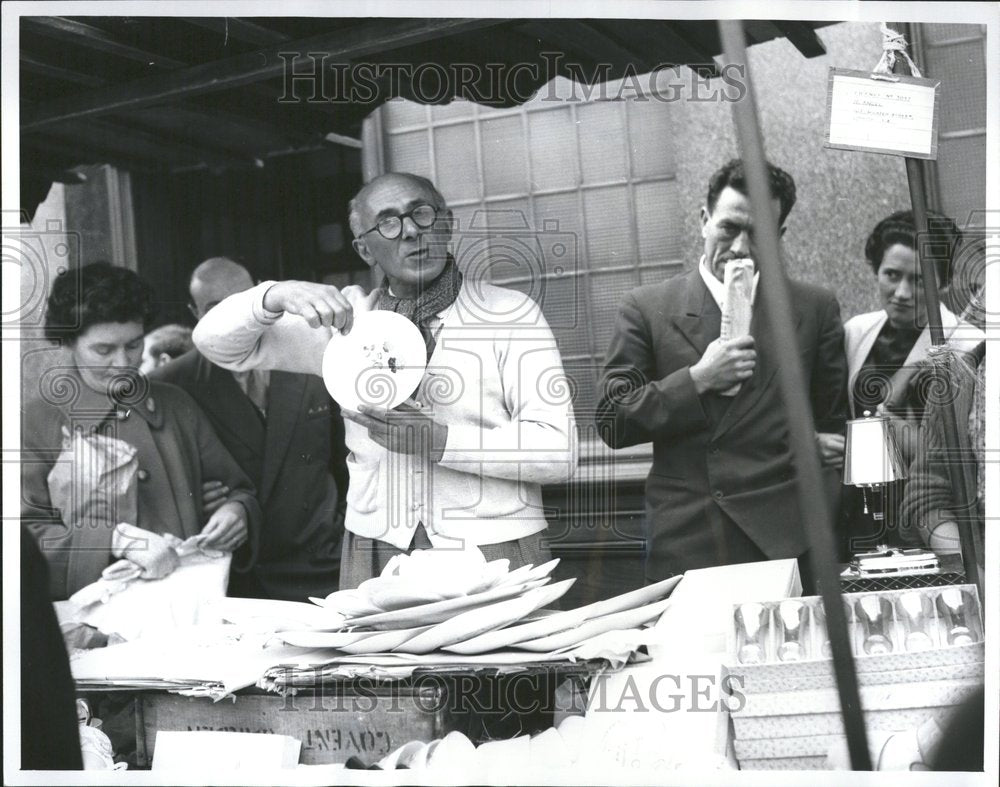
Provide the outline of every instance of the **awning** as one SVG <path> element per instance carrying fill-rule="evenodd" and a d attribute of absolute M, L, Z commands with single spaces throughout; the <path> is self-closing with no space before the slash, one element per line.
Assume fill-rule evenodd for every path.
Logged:
<path fill-rule="evenodd" d="M 521 104 L 557 75 L 590 85 L 681 64 L 707 77 L 718 75 L 719 35 L 715 21 L 681 20 L 130 17 L 37 17 L 20 18 L 21 190 L 67 177 L 66 171 L 82 164 L 109 163 L 135 171 L 173 171 L 195 167 L 222 169 L 263 166 L 269 157 L 334 144 L 357 144 L 363 118 L 387 100 L 399 96 L 424 103 L 448 103 L 456 96 L 499 107 Z M 807 58 L 826 52 L 814 29 L 830 22 L 762 21 L 746 23 L 750 44 L 786 37 Z"/>

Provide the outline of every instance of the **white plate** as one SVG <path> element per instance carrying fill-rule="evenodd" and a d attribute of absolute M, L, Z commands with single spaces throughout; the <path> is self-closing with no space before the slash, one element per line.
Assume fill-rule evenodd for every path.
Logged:
<path fill-rule="evenodd" d="M 426 365 L 426 346 L 418 328 L 406 318 L 394 312 L 380 310 L 356 313 L 351 331 L 346 335 L 334 332 L 323 355 L 322 374 L 326 387 L 333 399 L 345 409 L 357 411 L 360 404 L 389 408 L 395 407 L 411 396 L 421 381 Z"/>
<path fill-rule="evenodd" d="M 659 616 L 670 603 L 670 598 L 648 605 L 592 619 L 578 626 L 559 633 L 533 640 L 516 643 L 510 647 L 537 652 L 548 653 L 572 646 L 605 632 L 635 628 Z"/>
<path fill-rule="evenodd" d="M 484 592 L 393 611 L 353 618 L 345 621 L 345 625 L 369 627 L 382 630 L 433 624 L 446 620 L 461 612 L 497 601 L 520 595 L 526 591 L 545 584 L 549 578 L 545 578 L 529 582 L 493 588 Z"/>
<path fill-rule="evenodd" d="M 575 581 L 575 578 L 527 591 L 524 595 L 471 610 L 455 616 L 431 628 L 425 633 L 408 640 L 394 649 L 398 651 L 416 654 L 428 653 L 509 624 L 554 601 L 566 593 Z"/>
<path fill-rule="evenodd" d="M 346 632 L 339 632 L 308 630 L 283 631 L 275 637 L 290 646 L 310 648 L 334 648 L 339 649 L 365 638 L 374 635 L 371 631 L 361 632 L 356 631 Z"/>
<path fill-rule="evenodd" d="M 306 603 L 267 599 L 248 599 L 236 597 L 225 597 L 207 603 L 204 615 L 205 620 L 210 620 L 213 615 L 247 629 L 258 631 L 281 631 L 287 629 L 297 629 L 338 624 L 339 620 L 331 619 L 330 613 Z"/>
<path fill-rule="evenodd" d="M 668 595 L 679 582 L 682 577 L 676 576 L 633 591 L 572 610 L 558 612 L 535 621 L 488 632 L 482 635 L 445 648 L 451 651 L 465 655 L 479 654 L 531 640 L 556 634 L 581 625 L 588 620 L 638 607 L 658 600 Z"/>
<path fill-rule="evenodd" d="M 503 581 L 508 575 L 509 560 L 502 559 L 485 563 L 473 573 L 463 577 L 460 572 L 429 575 L 405 576 L 383 575 L 366 580 L 357 588 L 358 597 L 365 600 L 370 609 L 359 609 L 354 615 L 363 615 L 408 608 L 483 592 L 501 584 L 513 584 Z M 352 591 L 341 591 L 342 595 Z M 529 576 L 524 581 L 534 578 Z"/>
<path fill-rule="evenodd" d="M 334 614 L 338 614 L 344 617 L 374 614 L 382 610 L 372 604 L 370 600 L 356 589 L 348 589 L 332 593 L 322 599 L 310 597 L 310 601 Z"/>
<path fill-rule="evenodd" d="M 538 566 L 528 564 L 508 573 L 506 577 L 501 579 L 497 584 L 498 586 L 520 582 L 529 581 L 549 576 L 561 560 L 556 558 Z"/>
<path fill-rule="evenodd" d="M 341 646 L 339 649 L 350 654 L 363 654 L 386 653 L 396 648 L 408 640 L 424 633 L 434 627 L 430 626 L 422 626 L 412 628 L 373 632 L 368 632 L 365 637 Z"/>

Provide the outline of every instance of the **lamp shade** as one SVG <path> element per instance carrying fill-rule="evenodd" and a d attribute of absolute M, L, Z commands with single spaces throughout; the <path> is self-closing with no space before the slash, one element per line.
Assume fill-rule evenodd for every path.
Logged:
<path fill-rule="evenodd" d="M 880 485 L 906 478 L 906 471 L 899 449 L 895 442 L 888 417 L 882 416 L 871 416 L 866 413 L 866 417 L 848 420 L 846 434 L 843 484 L 858 486 Z"/>

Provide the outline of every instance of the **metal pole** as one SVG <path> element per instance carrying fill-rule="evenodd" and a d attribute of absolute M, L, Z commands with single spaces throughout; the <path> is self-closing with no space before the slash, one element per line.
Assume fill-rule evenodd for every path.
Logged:
<path fill-rule="evenodd" d="M 962 458 L 958 427 L 959 417 L 956 413 L 950 372 L 936 364 L 932 367 L 935 391 L 941 391 L 941 411 L 947 457 L 953 457 L 947 464 L 950 483 L 955 500 L 963 563 L 967 580 L 976 583 L 981 601 L 985 602 L 983 573 L 978 557 L 984 553 L 974 506 L 975 484 L 968 471 L 968 465 Z M 914 252 L 919 265 L 932 343 L 936 346 L 945 344 L 935 269 L 931 260 L 920 252 L 920 239 L 928 237 L 927 203 L 923 169 L 920 159 L 904 157 L 916 233 Z M 910 75 L 910 68 L 903 58 L 896 58 L 892 71 Z"/>
<path fill-rule="evenodd" d="M 832 518 L 822 480 L 821 464 L 814 434 L 814 423 L 794 331 L 790 316 L 792 311 L 779 240 L 777 221 L 772 205 L 762 135 L 760 131 L 752 82 L 748 67 L 745 73 L 748 88 L 745 99 L 733 103 L 733 112 L 747 179 L 762 285 L 760 299 L 775 339 L 777 356 L 787 360 L 779 365 L 778 374 L 783 403 L 787 411 L 802 523 L 809 546 L 811 563 L 818 583 L 825 611 L 835 674 L 852 768 L 859 771 L 872 770 L 843 601 L 840 591 Z M 724 20 L 719 25 L 727 62 L 747 65 L 745 41 L 742 22 L 738 20 Z"/>

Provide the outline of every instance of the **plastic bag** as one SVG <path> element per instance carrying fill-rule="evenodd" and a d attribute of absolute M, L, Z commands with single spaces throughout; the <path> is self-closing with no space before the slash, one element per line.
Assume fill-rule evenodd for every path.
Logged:
<path fill-rule="evenodd" d="M 118 522 L 137 522 L 137 474 L 138 468 L 137 449 L 127 442 L 101 434 L 85 433 L 80 427 L 71 431 L 64 425 L 61 452 L 47 478 L 48 488 L 52 506 L 60 510 L 63 522 L 71 529 L 107 527 L 110 531 Z"/>

